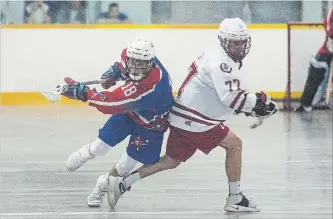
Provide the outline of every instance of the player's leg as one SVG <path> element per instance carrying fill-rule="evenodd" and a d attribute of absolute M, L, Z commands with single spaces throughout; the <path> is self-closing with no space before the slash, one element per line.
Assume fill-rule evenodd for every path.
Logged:
<path fill-rule="evenodd" d="M 328 80 L 327 86 L 325 98 L 325 101 L 329 108 L 333 110 L 333 77 L 332 60 L 331 61 L 329 67 L 330 67 L 330 71 L 328 73 L 328 77 L 327 82 Z"/>
<path fill-rule="evenodd" d="M 120 196 L 127 191 L 127 188 L 137 181 L 159 172 L 166 170 L 173 169 L 180 165 L 181 162 L 184 162 L 194 154 L 197 148 L 191 146 L 188 141 L 187 137 L 178 129 L 170 126 L 170 132 L 167 143 L 166 150 L 166 155 L 161 158 L 158 162 L 151 164 L 155 161 L 150 162 L 146 160 L 146 164 L 122 178 L 114 178 L 110 181 L 108 194 L 110 207 L 114 208 L 118 201 Z"/>
<path fill-rule="evenodd" d="M 245 197 L 242 193 L 240 186 L 241 175 L 242 159 L 242 140 L 233 132 L 230 129 L 225 137 L 219 144 L 222 147 L 226 150 L 225 168 L 228 180 L 229 188 L 229 195 L 226 204 L 224 208 L 227 211 L 237 212 L 242 211 L 259 211 L 258 206 L 254 201 Z"/>
<path fill-rule="evenodd" d="M 85 162 L 98 156 L 104 156 L 108 152 L 111 147 L 113 147 L 125 139 L 130 133 L 133 125 L 130 119 L 125 115 L 114 115 L 109 118 L 104 127 L 99 130 L 99 134 L 98 138 L 94 141 L 81 147 L 79 150 L 72 153 L 67 160 L 66 167 L 69 171 L 73 171 L 77 169 L 82 166 Z"/>
<path fill-rule="evenodd" d="M 309 70 L 308 75 L 304 89 L 300 100 L 301 104 L 295 111 L 298 112 L 311 112 L 312 110 L 312 104 L 315 96 L 319 87 L 323 81 L 325 76 L 325 74 L 328 70 L 332 57 L 332 55 L 326 54 L 317 54 L 316 57 L 312 58 L 310 62 Z"/>
<path fill-rule="evenodd" d="M 167 155 L 165 155 L 156 163 L 149 165 L 144 165 L 138 169 L 133 171 L 125 176 L 126 177 L 110 177 L 109 179 L 108 202 L 110 207 L 113 208 L 115 207 L 120 197 L 127 191 L 128 191 L 132 184 L 133 184 L 137 181 L 159 172 L 170 169 L 176 168 L 181 162 L 172 158 Z"/>
<path fill-rule="evenodd" d="M 160 160 L 160 154 L 163 142 L 164 132 L 158 132 L 149 130 L 141 126 L 137 125 L 133 131 L 127 148 L 127 152 L 130 157 L 141 162 L 145 166 L 154 164 Z M 108 194 L 108 199 L 110 207 L 114 207 L 119 199 L 128 189 L 132 183 L 140 178 L 138 171 L 134 171 L 123 178 L 110 176 L 109 179 L 109 187 L 110 191 Z"/>
<path fill-rule="evenodd" d="M 104 142 L 101 139 L 97 138 L 96 140 L 90 143 L 83 146 L 77 151 L 73 152 L 68 158 L 66 163 L 66 167 L 68 171 L 74 171 L 80 167 L 89 160 L 94 158 L 97 156 L 102 156 L 106 154 L 108 152 L 109 146 Z"/>
<path fill-rule="evenodd" d="M 326 91 L 327 91 L 329 82 L 328 84 L 328 82 L 330 73 L 330 65 L 328 65 L 328 69 L 325 72 L 323 81 L 320 84 L 316 92 L 311 105 L 314 107 L 315 106 L 320 103 L 320 102 L 324 100 Z"/>
<path fill-rule="evenodd" d="M 93 190 L 89 195 L 87 201 L 88 206 L 93 207 L 99 207 L 103 204 L 103 199 L 108 189 L 109 179 L 109 175 L 110 175 L 114 177 L 120 177 L 124 176 L 130 172 L 135 166 L 138 162 L 138 161 L 132 158 L 125 152 L 120 159 L 116 165 L 112 168 L 110 172 L 100 176 L 97 180 L 96 184 Z"/>

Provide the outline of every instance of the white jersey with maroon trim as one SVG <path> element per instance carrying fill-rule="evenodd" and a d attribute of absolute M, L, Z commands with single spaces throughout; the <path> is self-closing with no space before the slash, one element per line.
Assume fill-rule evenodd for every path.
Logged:
<path fill-rule="evenodd" d="M 205 53 L 192 63 L 189 69 L 189 73 L 179 90 L 171 111 L 169 117 L 170 125 L 189 131 L 196 132 L 201 132 L 206 131 L 222 123 L 233 115 L 233 111 L 251 112 L 255 105 L 256 101 L 256 97 L 254 93 L 246 93 L 244 83 L 239 76 L 239 70 L 242 63 L 235 63 L 232 59 L 227 56 L 222 47 L 218 47 Z"/>

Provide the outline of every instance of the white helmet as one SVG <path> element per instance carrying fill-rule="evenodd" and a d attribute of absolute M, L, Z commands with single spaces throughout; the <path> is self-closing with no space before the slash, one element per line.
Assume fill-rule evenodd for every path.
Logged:
<path fill-rule="evenodd" d="M 222 48 L 223 48 L 229 57 L 235 61 L 241 61 L 249 52 L 251 45 L 251 39 L 250 34 L 245 23 L 239 18 L 226 18 L 221 22 L 218 34 L 218 37 L 221 43 Z"/>
<path fill-rule="evenodd" d="M 150 72 L 153 66 L 155 54 L 155 49 L 153 43 L 149 40 L 140 39 L 136 39 L 127 47 L 126 58 L 126 68 L 128 76 L 131 80 L 137 81 L 142 79 L 146 77 Z"/>

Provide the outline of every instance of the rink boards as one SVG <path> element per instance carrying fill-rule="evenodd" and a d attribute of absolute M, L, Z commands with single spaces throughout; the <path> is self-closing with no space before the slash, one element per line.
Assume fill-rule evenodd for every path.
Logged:
<path fill-rule="evenodd" d="M 130 43 L 133 38 L 144 37 L 151 39 L 154 43 L 157 51 L 157 55 L 166 67 L 171 76 L 175 93 L 186 76 L 188 68 L 192 61 L 208 48 L 219 45 L 217 38 L 218 25 L 10 25 L 0 27 L 0 104 L 9 105 L 41 105 L 48 104 L 47 100 L 38 92 L 48 90 L 63 82 L 64 77 L 69 76 L 79 81 L 98 79 L 103 72 L 115 61 L 119 60 L 122 49 Z M 280 99 L 284 97 L 287 83 L 288 51 L 287 24 L 254 24 L 249 26 L 252 39 L 252 45 L 249 55 L 245 58 L 241 73 L 245 83 L 245 87 L 252 91 L 265 91 L 271 94 L 273 98 Z M 292 57 L 292 98 L 299 98 L 305 82 L 310 55 L 316 52 L 324 40 L 324 30 L 320 27 L 314 28 L 304 26 L 293 28 L 292 33 L 291 51 Z M 63 98 L 60 104 L 82 104 Z"/>

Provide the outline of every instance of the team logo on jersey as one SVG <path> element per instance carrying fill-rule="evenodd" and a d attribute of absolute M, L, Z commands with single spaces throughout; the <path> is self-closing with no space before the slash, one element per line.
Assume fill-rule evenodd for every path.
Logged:
<path fill-rule="evenodd" d="M 232 69 L 232 68 L 225 63 L 222 63 L 220 66 L 220 67 L 222 71 L 227 73 L 231 73 Z"/>
<path fill-rule="evenodd" d="M 137 148 L 137 149 L 144 145 L 147 145 L 149 141 L 148 140 L 144 140 L 139 136 L 140 137 L 134 137 L 132 142 L 131 140 L 131 144 L 135 145 Z"/>
<path fill-rule="evenodd" d="M 192 122 L 193 121 L 187 120 L 189 121 L 185 121 L 185 123 L 187 126 L 191 126 Z"/>

